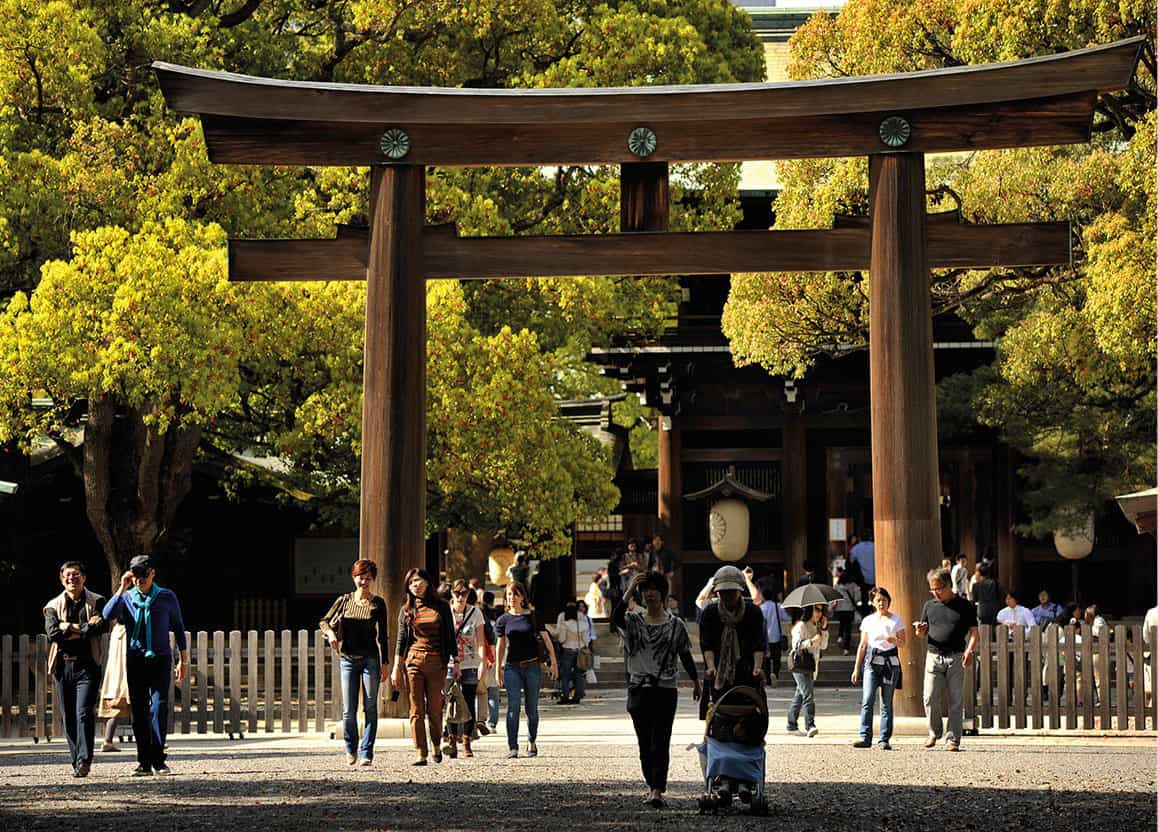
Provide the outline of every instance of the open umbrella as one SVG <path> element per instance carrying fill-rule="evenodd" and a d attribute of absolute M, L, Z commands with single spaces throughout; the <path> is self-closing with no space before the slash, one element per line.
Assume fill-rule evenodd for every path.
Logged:
<path fill-rule="evenodd" d="M 801 608 L 821 604 L 827 604 L 842 597 L 836 589 L 828 585 L 816 583 L 810 583 L 798 587 L 789 593 L 782 603 L 783 608 Z"/>

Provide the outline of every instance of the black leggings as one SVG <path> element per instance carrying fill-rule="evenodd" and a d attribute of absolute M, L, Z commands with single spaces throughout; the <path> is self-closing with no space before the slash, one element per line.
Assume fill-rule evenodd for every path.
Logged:
<path fill-rule="evenodd" d="M 666 791 L 670 754 L 671 737 L 676 710 L 678 693 L 676 689 L 648 686 L 641 686 L 628 689 L 628 712 L 631 716 L 638 741 L 642 771 L 646 784 L 651 788 L 662 792 Z"/>
<path fill-rule="evenodd" d="M 449 734 L 454 737 L 465 736 L 469 738 L 473 735 L 476 716 L 478 681 L 471 683 L 460 683 L 462 692 L 467 704 L 470 720 L 465 723 L 449 725 Z"/>

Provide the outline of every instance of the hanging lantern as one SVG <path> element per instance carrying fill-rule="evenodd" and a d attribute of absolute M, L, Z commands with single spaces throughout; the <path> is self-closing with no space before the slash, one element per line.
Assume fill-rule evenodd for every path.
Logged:
<path fill-rule="evenodd" d="M 712 552 L 719 559 L 726 562 L 740 561 L 748 552 L 750 522 L 748 506 L 743 501 L 736 499 L 725 499 L 714 502 L 709 513 L 709 536 Z"/>
<path fill-rule="evenodd" d="M 1080 560 L 1092 553 L 1095 537 L 1094 516 L 1092 512 L 1087 517 L 1084 525 L 1074 530 L 1060 531 L 1055 531 L 1053 537 L 1055 548 L 1060 556 L 1069 560 Z"/>
<path fill-rule="evenodd" d="M 515 558 L 515 551 L 509 547 L 500 547 L 491 550 L 488 561 L 490 583 L 505 587 L 509 580 L 507 571 L 514 562 Z"/>

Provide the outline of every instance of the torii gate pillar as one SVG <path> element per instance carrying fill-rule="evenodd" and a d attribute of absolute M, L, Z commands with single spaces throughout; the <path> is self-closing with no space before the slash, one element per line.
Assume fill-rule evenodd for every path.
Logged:
<path fill-rule="evenodd" d="M 425 172 L 422 165 L 372 166 L 371 171 L 371 216 L 366 299 L 359 557 L 374 561 L 378 568 L 378 591 L 387 601 L 392 633 L 404 595 L 403 576 L 408 569 L 424 565 L 426 484 L 425 457 L 426 442 L 425 397 L 426 294 L 421 245 L 425 203 Z"/>
<path fill-rule="evenodd" d="M 906 683 L 893 704 L 899 716 L 920 716 L 924 713 L 922 697 L 925 641 L 914 638 L 911 622 L 917 620 L 928 594 L 925 572 L 941 560 L 935 390 L 926 224 L 924 156 L 920 152 L 870 156 L 871 259 L 870 264 L 870 379 L 873 509 L 877 582 L 893 594 L 892 610 L 903 618 L 908 631 L 908 648 L 900 651 Z"/>

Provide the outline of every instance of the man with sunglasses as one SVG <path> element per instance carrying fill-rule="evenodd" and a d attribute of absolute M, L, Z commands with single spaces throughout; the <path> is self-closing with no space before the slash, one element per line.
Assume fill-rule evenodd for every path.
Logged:
<path fill-rule="evenodd" d="M 122 575 L 118 590 L 104 607 L 104 619 L 123 622 L 129 635 L 126 659 L 126 673 L 132 710 L 133 731 L 137 746 L 138 764 L 132 776 L 166 775 L 170 773 L 164 751 L 169 712 L 169 678 L 175 670 L 177 684 L 183 683 L 188 669 L 188 654 L 184 624 L 177 596 L 171 590 L 158 586 L 154 580 L 156 572 L 150 557 L 143 555 L 131 559 L 129 570 Z M 175 664 L 169 640 L 170 631 L 174 636 L 179 652 Z"/>
<path fill-rule="evenodd" d="M 963 691 L 964 669 L 971 664 L 975 653 L 978 632 L 976 612 L 972 603 L 953 593 L 950 571 L 944 568 L 929 570 L 927 577 L 930 593 L 934 597 L 925 604 L 919 621 L 913 622 L 916 636 L 928 638 L 924 680 L 923 699 L 928 720 L 929 736 L 923 747 L 931 749 L 941 737 L 944 728 L 941 710 L 942 692 L 947 690 L 949 703 L 948 726 L 945 732 L 947 751 L 959 751 L 963 720 Z"/>

